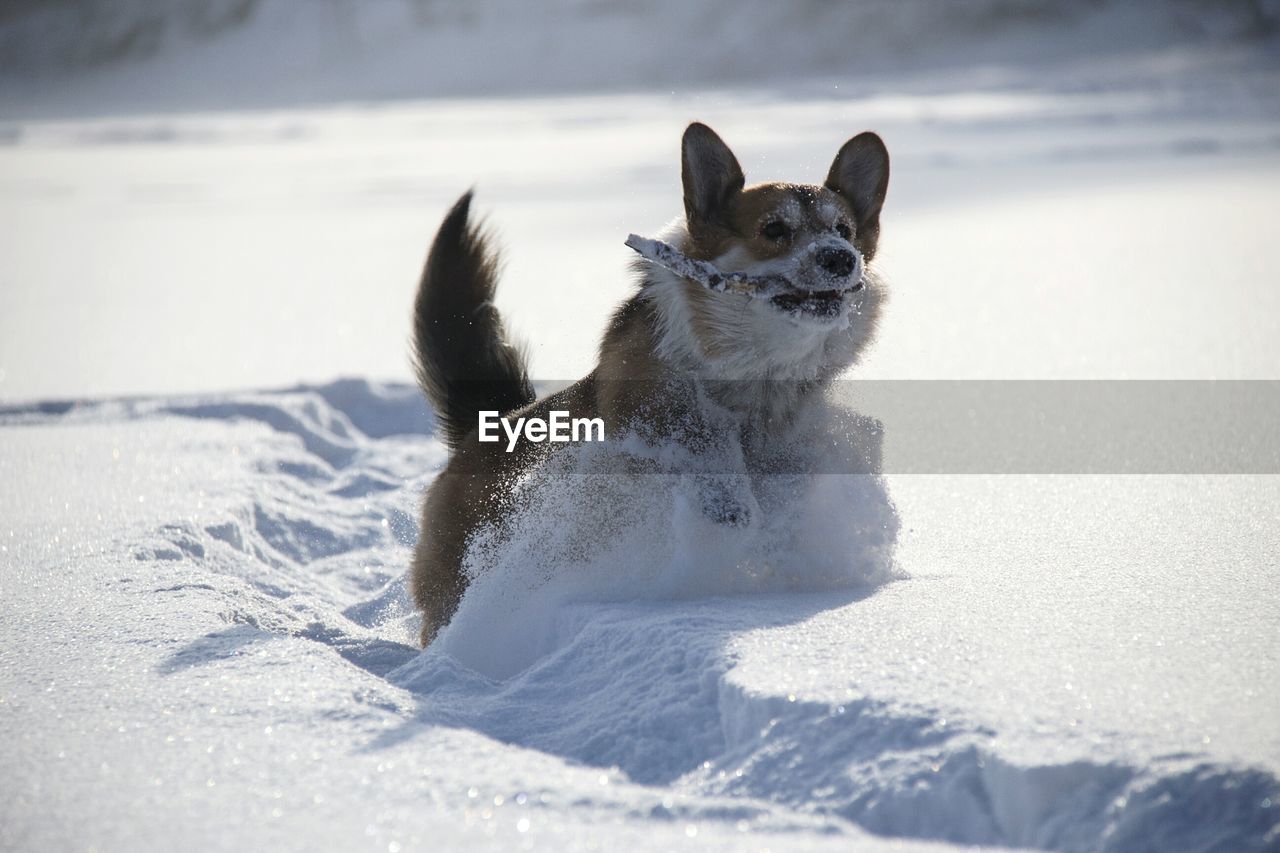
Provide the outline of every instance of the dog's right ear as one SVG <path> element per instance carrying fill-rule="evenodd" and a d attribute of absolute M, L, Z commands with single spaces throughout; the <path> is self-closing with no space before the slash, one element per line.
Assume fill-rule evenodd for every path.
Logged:
<path fill-rule="evenodd" d="M 879 234 L 879 217 L 886 195 L 889 177 L 889 156 L 885 144 L 877 134 L 868 131 L 859 134 L 846 142 L 837 154 L 825 181 L 825 186 L 844 197 L 854 210 L 856 221 L 854 244 L 869 261 L 874 256 Z"/>
<path fill-rule="evenodd" d="M 743 188 L 746 179 L 734 154 L 715 132 L 702 123 L 694 122 L 687 127 L 682 140 L 682 178 L 686 218 L 691 231 L 718 219 L 728 199 Z"/>

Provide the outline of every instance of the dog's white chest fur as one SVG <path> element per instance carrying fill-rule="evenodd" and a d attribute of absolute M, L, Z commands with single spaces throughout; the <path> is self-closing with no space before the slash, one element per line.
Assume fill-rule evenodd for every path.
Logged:
<path fill-rule="evenodd" d="M 863 348 L 872 338 L 884 289 L 870 276 L 865 289 L 853 298 L 844 316 L 819 323 L 788 315 L 763 300 L 721 295 L 701 303 L 697 320 L 687 294 L 688 283 L 662 267 L 653 267 L 647 272 L 646 287 L 659 316 L 658 354 L 676 369 L 714 383 L 716 402 L 752 420 L 786 418 L 813 384 L 830 378 L 854 364 Z M 664 231 L 663 239 L 682 249 L 689 239 L 683 223 L 675 222 Z M 715 259 L 718 267 L 740 269 L 741 259 L 729 256 Z"/>

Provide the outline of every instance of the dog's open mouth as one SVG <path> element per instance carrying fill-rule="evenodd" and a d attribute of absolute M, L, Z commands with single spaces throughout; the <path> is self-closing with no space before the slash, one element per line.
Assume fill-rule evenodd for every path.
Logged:
<path fill-rule="evenodd" d="M 770 298 L 770 303 L 782 311 L 793 314 L 820 317 L 834 317 L 840 314 L 844 306 L 844 295 L 858 292 L 864 287 L 860 281 L 848 288 L 810 291 L 794 291 L 776 295 Z"/>
<path fill-rule="evenodd" d="M 847 290 L 824 290 L 820 291 L 798 291 L 774 296 L 769 300 L 774 306 L 786 312 L 825 317 L 835 316 L 840 312 L 843 305 L 843 297 Z"/>

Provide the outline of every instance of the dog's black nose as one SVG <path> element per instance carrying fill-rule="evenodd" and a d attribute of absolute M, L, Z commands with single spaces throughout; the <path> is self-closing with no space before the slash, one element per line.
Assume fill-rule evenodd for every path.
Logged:
<path fill-rule="evenodd" d="M 839 277 L 848 277 L 856 267 L 856 261 L 853 253 L 846 249 L 830 246 L 820 248 L 815 259 L 820 267 L 832 275 Z"/>

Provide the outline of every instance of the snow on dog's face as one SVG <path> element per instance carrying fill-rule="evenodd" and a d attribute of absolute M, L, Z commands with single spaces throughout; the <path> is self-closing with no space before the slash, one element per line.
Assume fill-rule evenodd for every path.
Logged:
<path fill-rule="evenodd" d="M 692 333 L 698 338 L 703 353 L 713 358 L 720 355 L 782 363 L 795 360 L 811 363 L 810 373 L 828 365 L 819 362 L 852 362 L 871 336 L 884 292 L 874 277 L 866 274 L 864 264 L 874 257 L 879 234 L 879 216 L 887 188 L 889 166 L 887 150 L 878 136 L 870 132 L 853 137 L 839 150 L 823 185 L 772 183 L 746 187 L 743 173 L 733 153 L 709 127 L 695 123 L 686 130 L 682 145 L 682 174 L 687 235 L 681 251 L 727 272 L 783 276 L 791 290 L 768 299 L 751 299 L 738 294 L 714 293 L 689 282 L 683 288 Z M 759 364 L 771 375 L 777 374 L 771 365 Z"/>

